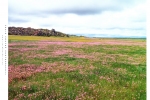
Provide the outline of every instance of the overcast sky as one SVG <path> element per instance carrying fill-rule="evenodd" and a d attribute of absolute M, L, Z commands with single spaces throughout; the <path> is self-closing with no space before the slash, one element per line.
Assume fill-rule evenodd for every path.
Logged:
<path fill-rule="evenodd" d="M 52 29 L 53 27 L 56 31 L 60 31 L 69 34 L 81 34 L 87 36 L 113 37 L 146 37 L 146 0 L 8 0 L 8 25 L 11 26 L 22 27 L 43 28 Z"/>

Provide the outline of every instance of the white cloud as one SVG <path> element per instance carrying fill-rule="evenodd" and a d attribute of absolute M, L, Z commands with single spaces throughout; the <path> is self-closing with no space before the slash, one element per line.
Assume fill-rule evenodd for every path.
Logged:
<path fill-rule="evenodd" d="M 116 0 L 107 0 L 103 1 L 91 0 L 85 0 L 87 1 L 82 0 L 82 2 L 77 0 L 63 0 L 59 1 L 55 0 L 44 0 L 40 1 L 30 0 L 13 0 L 15 1 L 9 0 L 9 26 L 20 26 L 24 27 L 43 28 L 47 28 L 49 29 L 54 28 L 59 31 L 72 34 L 95 34 L 99 35 L 106 34 L 106 36 L 112 36 L 116 35 L 121 36 L 146 36 L 146 16 L 145 1 L 143 0 L 128 0 L 124 1 Z"/>

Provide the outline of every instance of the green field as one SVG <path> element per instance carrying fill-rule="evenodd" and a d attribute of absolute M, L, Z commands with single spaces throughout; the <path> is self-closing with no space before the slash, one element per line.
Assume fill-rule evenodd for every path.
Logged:
<path fill-rule="evenodd" d="M 73 100 L 146 100 L 146 39 L 130 39 L 96 38 L 74 37 L 51 37 L 29 36 L 20 36 L 11 35 L 9 38 L 9 86 L 8 90 L 9 94 L 9 100 Z"/>

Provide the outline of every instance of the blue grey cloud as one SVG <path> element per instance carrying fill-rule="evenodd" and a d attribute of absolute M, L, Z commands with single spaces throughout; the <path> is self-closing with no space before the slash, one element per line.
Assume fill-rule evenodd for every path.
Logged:
<path fill-rule="evenodd" d="M 8 22 L 21 23 L 28 22 L 29 20 L 20 19 L 11 17 L 8 17 Z"/>
<path fill-rule="evenodd" d="M 124 1 L 116 0 L 111 1 L 109 0 L 104 1 L 92 0 L 70 0 L 64 0 L 57 2 L 59 1 L 51 0 L 45 0 L 39 1 L 31 0 L 33 1 L 27 0 L 20 0 L 22 1 L 14 0 L 15 1 L 8 0 L 9 4 L 8 9 L 9 13 L 24 14 L 40 15 L 51 14 L 62 14 L 73 13 L 78 15 L 82 15 L 87 14 L 85 15 L 92 14 L 97 14 L 101 13 L 105 11 L 119 11 L 124 9 L 124 8 L 129 6 L 129 7 L 133 4 L 134 4 L 133 0 L 128 0 Z"/>

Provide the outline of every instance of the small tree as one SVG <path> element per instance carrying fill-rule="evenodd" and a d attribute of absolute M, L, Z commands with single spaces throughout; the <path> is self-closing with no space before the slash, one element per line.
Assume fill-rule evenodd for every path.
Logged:
<path fill-rule="evenodd" d="M 56 33 L 55 29 L 50 30 L 55 33 Z"/>

